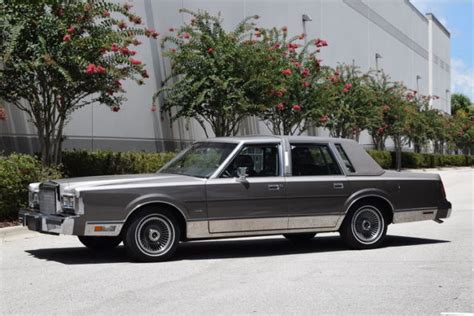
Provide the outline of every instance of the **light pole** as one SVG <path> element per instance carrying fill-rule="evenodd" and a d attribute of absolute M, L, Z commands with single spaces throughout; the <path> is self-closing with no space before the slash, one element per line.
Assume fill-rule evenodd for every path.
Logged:
<path fill-rule="evenodd" d="M 305 46 L 307 43 L 307 37 L 306 22 L 308 22 L 312 21 L 312 18 L 308 15 L 307 14 L 303 14 L 302 16 L 303 32 L 304 36 L 304 40 Z"/>
<path fill-rule="evenodd" d="M 417 75 L 416 78 L 416 83 L 417 91 L 418 95 L 420 93 L 419 88 L 419 80 L 420 80 L 423 78 L 419 75 Z"/>
<path fill-rule="evenodd" d="M 449 106 L 450 104 L 449 96 L 450 92 L 450 90 L 448 89 L 445 90 L 446 106 L 446 110 L 445 112 L 449 114 L 451 114 L 451 110 Z"/>
<path fill-rule="evenodd" d="M 376 53 L 375 56 L 375 63 L 377 74 L 380 70 L 379 69 L 378 60 L 384 57 L 378 53 Z"/>

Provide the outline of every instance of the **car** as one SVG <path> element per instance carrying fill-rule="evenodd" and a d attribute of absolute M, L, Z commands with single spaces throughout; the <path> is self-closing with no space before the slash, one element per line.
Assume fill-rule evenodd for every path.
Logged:
<path fill-rule="evenodd" d="M 440 175 L 383 170 L 371 157 L 362 146 L 353 140 L 304 136 L 254 136 L 250 137 L 221 137 L 196 142 L 162 167 L 157 173 L 147 174 L 103 176 L 63 179 L 29 184 L 29 207 L 19 211 L 19 220 L 31 230 L 42 233 L 76 235 L 86 247 L 96 250 L 113 249 L 122 242 L 129 256 L 136 261 L 163 261 L 172 257 L 179 243 L 192 240 L 281 234 L 293 243 L 309 242 L 317 233 L 338 232 L 347 246 L 354 249 L 368 249 L 380 246 L 386 235 L 388 225 L 415 221 L 432 220 L 440 223 L 451 214 L 451 204 L 447 199 Z"/>

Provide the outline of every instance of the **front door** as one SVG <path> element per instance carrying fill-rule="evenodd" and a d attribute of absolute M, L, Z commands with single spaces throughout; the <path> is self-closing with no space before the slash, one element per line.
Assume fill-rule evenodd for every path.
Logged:
<path fill-rule="evenodd" d="M 218 178 L 208 180 L 206 185 L 208 214 L 209 218 L 209 233 L 220 233 L 261 231 L 282 229 L 286 229 L 288 225 L 285 182 L 282 171 L 281 148 L 280 143 L 243 145 L 241 150 Z M 244 170 L 246 177 L 239 177 Z"/>
<path fill-rule="evenodd" d="M 344 212 L 344 204 L 348 196 L 349 192 L 348 184 L 335 157 L 328 144 L 302 143 L 291 143 L 292 176 L 286 178 L 288 201 L 289 223 L 289 229 L 318 228 L 332 228 L 336 226 L 338 221 Z"/>

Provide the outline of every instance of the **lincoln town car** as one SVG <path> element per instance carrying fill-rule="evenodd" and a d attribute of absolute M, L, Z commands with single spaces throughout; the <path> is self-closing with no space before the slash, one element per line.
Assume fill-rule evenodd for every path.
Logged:
<path fill-rule="evenodd" d="M 338 231 L 343 242 L 351 249 L 365 249 L 378 247 L 384 242 L 388 225 L 415 221 L 432 220 L 440 223 L 451 214 L 451 203 L 447 201 L 440 175 L 383 170 L 357 142 L 344 139 L 297 136 L 250 136 L 215 138 L 196 142 L 153 174 L 118 175 L 52 180 L 29 184 L 29 207 L 19 211 L 20 221 L 31 230 L 49 234 L 76 235 L 85 246 L 94 250 L 111 249 L 123 242 L 126 252 L 135 261 L 161 261 L 171 258 L 180 242 L 192 240 L 281 234 L 291 242 L 297 243 L 308 242 L 318 233 Z"/>

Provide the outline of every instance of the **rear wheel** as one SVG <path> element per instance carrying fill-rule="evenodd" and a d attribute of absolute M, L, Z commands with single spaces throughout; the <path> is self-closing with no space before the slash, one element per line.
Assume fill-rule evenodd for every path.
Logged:
<path fill-rule="evenodd" d="M 180 230 L 176 219 L 171 212 L 154 210 L 150 210 L 141 213 L 132 219 L 125 232 L 124 242 L 127 253 L 136 260 L 145 262 L 160 261 L 166 260 L 174 254 L 180 239 Z"/>
<path fill-rule="evenodd" d="M 316 233 L 295 233 L 291 234 L 284 234 L 283 236 L 287 239 L 293 242 L 298 243 L 307 242 L 309 241 L 315 237 Z"/>
<path fill-rule="evenodd" d="M 387 222 L 381 210 L 374 205 L 362 205 L 350 212 L 345 219 L 340 231 L 340 234 L 344 242 L 350 247 L 354 249 L 369 249 L 378 247 L 383 241 L 386 235 L 387 229 Z"/>
<path fill-rule="evenodd" d="M 78 236 L 78 238 L 82 244 L 88 248 L 95 250 L 103 250 L 116 248 L 120 243 L 122 241 L 120 236 L 111 236 L 113 237 L 105 236 Z"/>

